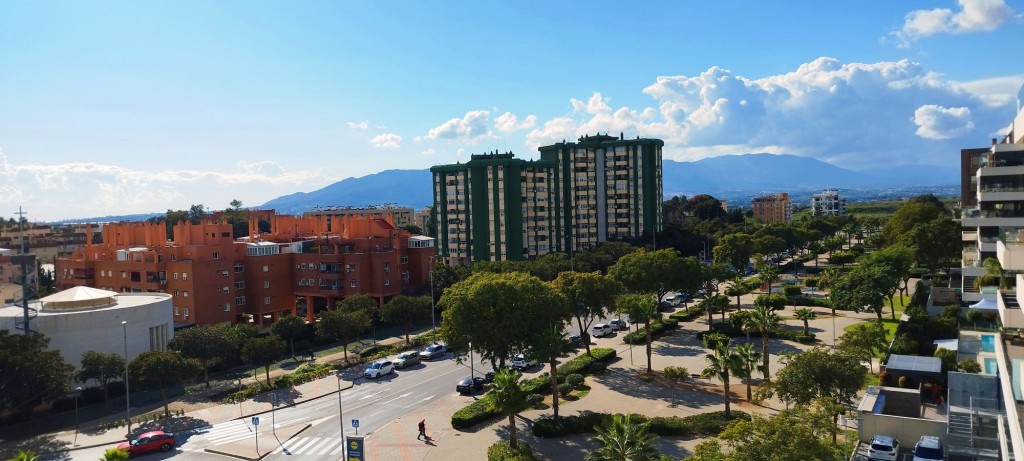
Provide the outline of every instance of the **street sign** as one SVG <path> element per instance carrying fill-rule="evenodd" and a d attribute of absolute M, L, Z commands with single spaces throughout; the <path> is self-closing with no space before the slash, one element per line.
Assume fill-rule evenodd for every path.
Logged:
<path fill-rule="evenodd" d="M 251 418 L 251 422 L 253 426 L 258 426 L 260 421 L 259 419 L 260 418 L 255 416 Z"/>
<path fill-rule="evenodd" d="M 357 428 L 360 426 L 359 421 L 358 419 L 352 419 L 351 422 L 352 427 Z"/>
<path fill-rule="evenodd" d="M 365 461 L 364 454 L 364 443 L 363 437 L 351 436 L 347 436 L 347 461 Z"/>

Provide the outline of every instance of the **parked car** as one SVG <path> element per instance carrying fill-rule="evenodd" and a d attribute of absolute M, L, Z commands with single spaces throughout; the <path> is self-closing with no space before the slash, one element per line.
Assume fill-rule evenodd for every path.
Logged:
<path fill-rule="evenodd" d="M 377 378 L 381 376 L 393 373 L 395 368 L 393 362 L 386 360 L 379 360 L 370 364 L 364 371 L 363 376 L 370 378 Z"/>
<path fill-rule="evenodd" d="M 162 431 L 151 431 L 140 434 L 137 438 L 123 442 L 117 445 L 116 449 L 127 451 L 130 456 L 134 456 L 156 451 L 165 452 L 172 450 L 176 444 L 173 434 Z"/>
<path fill-rule="evenodd" d="M 415 351 L 405 351 L 398 355 L 394 362 L 395 368 L 401 369 L 413 365 L 420 363 L 421 359 L 419 353 Z"/>
<path fill-rule="evenodd" d="M 619 319 L 611 319 L 608 324 L 613 330 L 629 330 L 629 324 L 625 320 Z"/>
<path fill-rule="evenodd" d="M 944 450 L 940 438 L 933 436 L 921 436 L 914 449 L 913 456 L 913 461 L 943 461 L 945 458 Z"/>
<path fill-rule="evenodd" d="M 523 354 L 517 354 L 512 358 L 511 365 L 512 369 L 522 370 L 526 370 L 537 366 L 539 362 L 535 359 L 531 358 L 527 359 L 527 357 Z"/>
<path fill-rule="evenodd" d="M 594 337 L 603 337 L 609 335 L 613 333 L 613 328 L 606 324 L 597 324 L 592 327 L 591 335 Z"/>
<path fill-rule="evenodd" d="M 893 437 L 881 435 L 874 435 L 871 440 L 868 452 L 868 456 L 870 460 L 896 461 L 898 457 L 900 445 L 899 441 Z"/>
<path fill-rule="evenodd" d="M 494 379 L 496 374 L 496 369 L 492 368 L 491 370 L 485 373 L 484 378 L 485 382 L 488 383 L 493 382 Z"/>
<path fill-rule="evenodd" d="M 442 344 L 431 344 L 426 347 L 421 351 L 419 353 L 420 358 L 424 360 L 431 360 L 438 357 L 444 356 L 447 352 L 447 347 Z"/>
<path fill-rule="evenodd" d="M 468 376 L 458 381 L 456 386 L 456 390 L 459 394 L 463 394 L 471 392 L 471 388 L 477 390 L 483 390 L 485 383 L 485 378 L 477 376 L 472 378 Z"/>
<path fill-rule="evenodd" d="M 570 340 L 573 346 L 577 348 L 581 346 L 582 344 L 582 339 L 581 335 L 572 335 L 571 337 L 570 335 Z"/>

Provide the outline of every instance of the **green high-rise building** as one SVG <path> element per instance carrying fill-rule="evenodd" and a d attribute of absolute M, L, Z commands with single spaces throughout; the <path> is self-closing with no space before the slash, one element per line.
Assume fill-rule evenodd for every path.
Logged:
<path fill-rule="evenodd" d="M 530 259 L 553 251 L 571 253 L 611 239 L 640 236 L 660 229 L 662 198 L 662 141 L 657 139 L 625 139 L 604 135 L 582 136 L 577 142 L 563 142 L 539 148 L 541 159 L 529 161 L 514 158 L 512 153 L 473 155 L 468 163 L 432 167 L 434 202 L 434 216 L 439 253 L 448 264 L 468 264 L 474 261 Z"/>

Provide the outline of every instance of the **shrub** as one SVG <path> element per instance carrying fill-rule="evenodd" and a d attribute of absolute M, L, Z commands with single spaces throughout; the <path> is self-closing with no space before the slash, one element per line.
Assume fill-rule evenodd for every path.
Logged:
<path fill-rule="evenodd" d="M 531 407 L 536 407 L 540 405 L 544 400 L 544 396 L 540 394 L 529 394 L 526 398 L 527 404 Z"/>
<path fill-rule="evenodd" d="M 487 451 L 487 461 L 531 461 L 536 460 L 531 447 L 521 440 L 517 440 L 517 449 L 512 449 L 507 440 L 501 440 L 491 445 Z"/>
<path fill-rule="evenodd" d="M 588 372 L 592 374 L 597 374 L 601 373 L 605 371 L 607 367 L 607 363 L 603 362 L 593 362 L 588 368 Z"/>
<path fill-rule="evenodd" d="M 670 331 L 678 326 L 678 320 L 670 318 L 659 321 L 655 321 L 651 323 L 651 327 L 652 339 L 660 336 Z M 646 344 L 646 326 L 635 332 L 627 334 L 624 338 L 624 342 L 628 344 Z"/>
<path fill-rule="evenodd" d="M 809 288 L 816 288 L 818 285 L 819 278 L 817 277 L 808 277 L 804 279 L 804 286 L 808 287 Z"/>
<path fill-rule="evenodd" d="M 912 339 L 906 334 L 901 333 L 896 336 L 893 341 L 890 350 L 891 353 L 905 355 L 912 354 L 918 351 L 918 343 Z"/>
<path fill-rule="evenodd" d="M 879 376 L 879 384 L 882 386 L 891 386 L 892 382 L 891 375 L 886 371 L 881 371 L 878 376 Z"/>
<path fill-rule="evenodd" d="M 913 380 L 909 377 L 902 374 L 897 381 L 898 387 L 903 388 L 913 388 L 914 384 Z"/>
<path fill-rule="evenodd" d="M 827 298 L 819 298 L 804 296 L 799 296 L 789 299 L 790 303 L 796 306 L 822 307 L 831 308 L 832 306 L 831 300 Z"/>
<path fill-rule="evenodd" d="M 961 307 L 958 305 L 951 305 L 945 307 L 939 315 L 940 318 L 945 318 L 956 319 L 960 317 L 961 311 Z"/>
<path fill-rule="evenodd" d="M 703 312 L 701 308 L 696 305 L 685 308 L 686 309 L 670 314 L 668 317 L 673 320 L 684 322 L 692 321 L 702 316 Z"/>
<path fill-rule="evenodd" d="M 957 352 L 940 347 L 934 352 L 933 356 L 940 358 L 943 372 L 957 369 L 957 364 L 956 360 Z"/>
<path fill-rule="evenodd" d="M 465 429 L 480 423 L 491 419 L 497 416 L 497 413 L 489 412 L 488 408 L 491 398 L 489 394 L 485 394 L 484 396 L 459 410 L 454 413 L 451 418 L 452 427 L 456 429 Z"/>
<path fill-rule="evenodd" d="M 786 297 L 791 298 L 801 296 L 802 292 L 800 286 L 792 285 L 787 285 L 783 287 L 783 293 Z"/>
<path fill-rule="evenodd" d="M 715 350 L 722 346 L 727 346 L 731 340 L 729 336 L 717 331 L 715 331 L 703 336 L 701 340 L 706 349 Z"/>
<path fill-rule="evenodd" d="M 574 390 L 574 386 L 573 386 L 568 383 L 562 383 L 564 384 L 559 384 L 558 388 L 559 394 L 564 396 L 569 394 Z"/>
<path fill-rule="evenodd" d="M 965 317 L 968 322 L 976 323 L 983 320 L 984 314 L 980 310 L 976 309 L 969 309 Z"/>
<path fill-rule="evenodd" d="M 566 383 L 575 388 L 579 387 L 584 383 L 585 379 L 583 375 L 577 373 L 573 373 L 566 377 Z"/>
<path fill-rule="evenodd" d="M 969 373 L 981 373 L 981 366 L 977 361 L 972 358 L 967 358 L 959 363 L 957 366 L 957 370 L 962 372 Z"/>
<path fill-rule="evenodd" d="M 661 436 L 684 437 L 713 437 L 722 432 L 731 421 L 739 419 L 750 421 L 750 417 L 748 413 L 733 410 L 731 419 L 726 419 L 723 411 L 705 413 L 684 417 L 673 416 L 648 418 L 642 415 L 633 415 L 638 422 L 650 422 L 649 431 L 654 434 Z M 595 427 L 605 426 L 611 423 L 613 415 L 605 413 L 584 412 L 577 415 L 561 416 L 559 424 L 555 424 L 553 419 L 549 417 L 541 418 L 534 422 L 532 429 L 535 436 L 545 438 L 551 438 L 595 432 Z"/>
<path fill-rule="evenodd" d="M 689 378 L 690 374 L 688 369 L 686 367 L 672 366 L 666 366 L 663 372 L 665 378 L 674 381 Z"/>

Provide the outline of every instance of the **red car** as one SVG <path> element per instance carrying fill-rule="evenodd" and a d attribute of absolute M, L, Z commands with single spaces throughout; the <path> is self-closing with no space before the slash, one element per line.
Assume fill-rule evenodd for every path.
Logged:
<path fill-rule="evenodd" d="M 142 434 L 133 440 L 119 443 L 117 449 L 124 450 L 128 452 L 130 456 L 138 455 L 156 451 L 166 452 L 172 450 L 176 444 L 173 434 L 160 431 L 151 431 Z"/>

